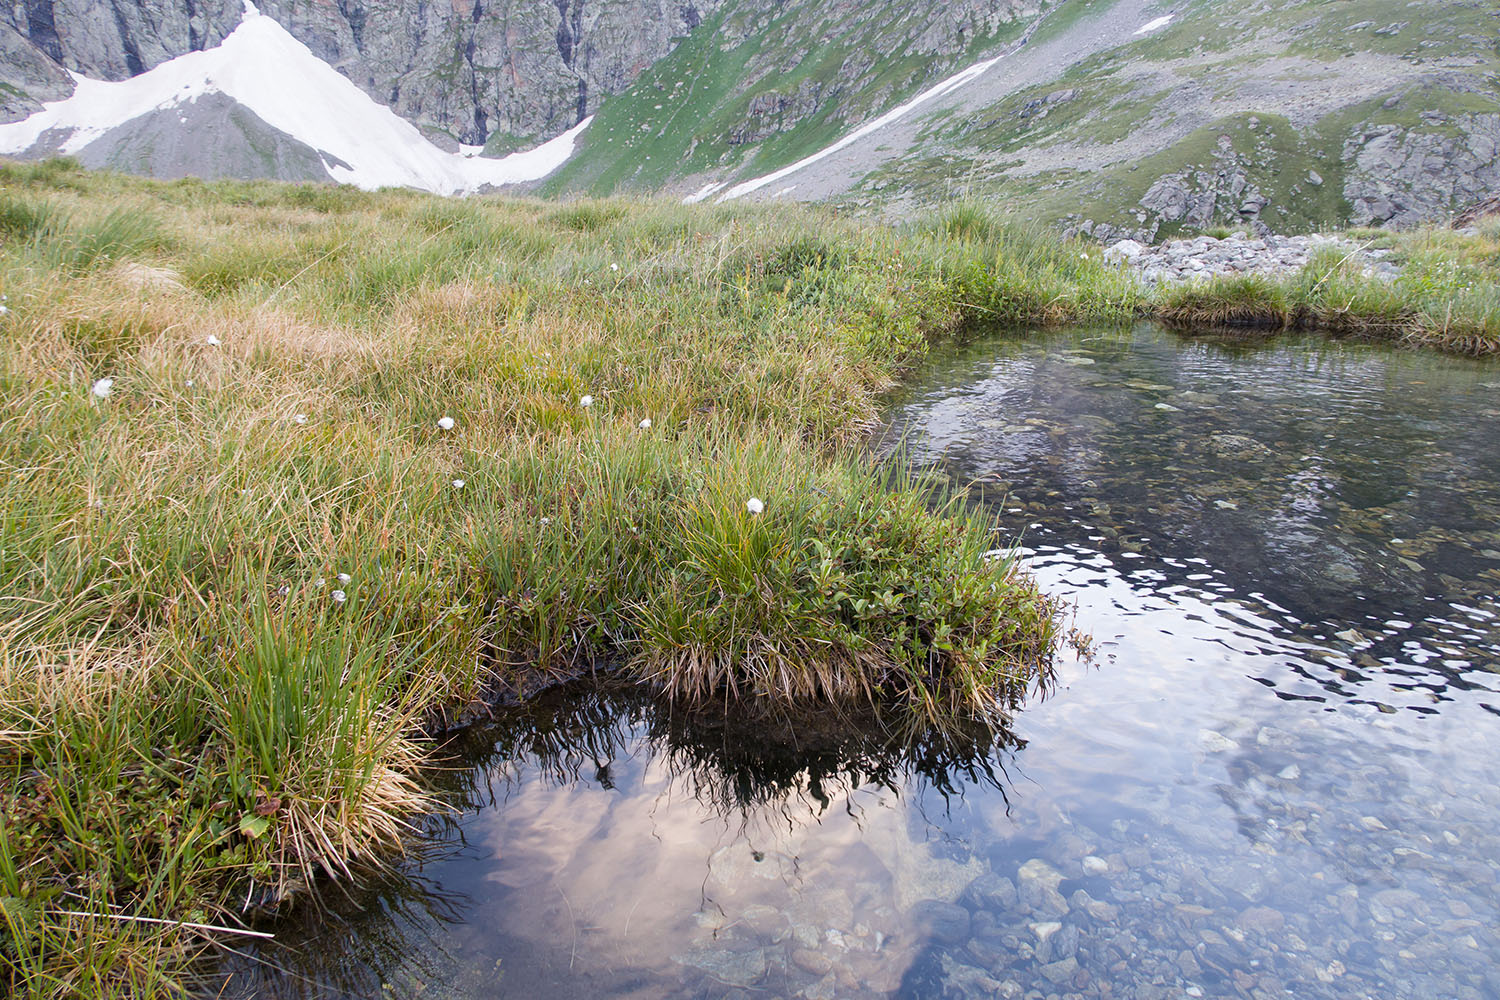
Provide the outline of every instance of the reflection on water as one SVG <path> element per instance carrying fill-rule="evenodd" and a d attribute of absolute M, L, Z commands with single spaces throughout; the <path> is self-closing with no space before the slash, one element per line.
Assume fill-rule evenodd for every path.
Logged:
<path fill-rule="evenodd" d="M 975 481 L 1020 537 L 1044 586 L 1077 602 L 1078 624 L 1101 643 L 1098 665 L 1063 664 L 1059 691 L 1021 712 L 1012 735 L 916 741 L 833 718 L 790 727 L 759 718 L 689 718 L 625 691 L 587 686 L 555 694 L 464 736 L 458 767 L 442 776 L 455 813 L 432 819 L 423 854 L 380 883 L 278 929 L 278 944 L 223 966 L 231 996 L 988 997 L 1500 997 L 1500 798 L 1497 589 L 1500 578 L 1500 412 L 1490 407 L 1500 368 L 1357 346 L 1286 344 L 1254 351 L 1187 341 L 1145 327 L 1125 334 L 1081 332 L 982 344 L 939 360 L 892 412 L 912 462 Z"/>
<path fill-rule="evenodd" d="M 1430 711 L 1500 659 L 1500 451 L 1495 366 L 1365 346 L 1306 342 L 1259 348 L 1188 342 L 1148 326 L 1126 333 L 1082 333 L 976 346 L 941 358 L 895 412 L 886 439 L 906 441 L 910 460 L 977 483 L 1005 514 L 1007 528 L 1035 547 L 1078 546 L 1101 553 L 1143 592 L 1169 593 L 1176 588 L 1219 595 L 1219 607 L 1239 604 L 1313 646 L 1297 674 L 1325 689 L 1268 676 L 1285 696 L 1349 698 Z"/>
<path fill-rule="evenodd" d="M 532 995 L 661 996 L 664 976 L 676 985 L 754 984 L 785 973 L 788 960 L 832 974 L 822 949 L 837 941 L 840 979 L 881 993 L 896 988 L 922 939 L 909 928 L 909 913 L 958 896 L 983 868 L 949 826 L 955 814 L 979 806 L 997 822 L 1006 810 L 1005 767 L 1021 744 L 1012 734 L 980 728 L 958 732 L 886 733 L 870 720 L 826 714 L 795 719 L 681 713 L 626 686 L 587 682 L 554 691 L 465 736 L 458 753 L 468 766 L 450 775 L 449 795 L 468 814 L 456 822 L 435 824 L 407 879 L 394 878 L 280 933 L 299 940 L 294 950 L 270 949 L 259 955 L 271 964 L 234 969 L 237 991 L 366 997 L 387 986 L 431 996 L 490 996 L 497 988 Z M 965 799 L 983 788 L 982 803 Z"/>

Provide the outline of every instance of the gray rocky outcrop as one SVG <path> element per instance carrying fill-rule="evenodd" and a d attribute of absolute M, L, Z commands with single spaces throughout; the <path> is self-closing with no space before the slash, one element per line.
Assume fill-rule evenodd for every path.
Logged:
<path fill-rule="evenodd" d="M 644 69 L 671 50 L 721 0 L 557 0 L 548 4 L 465 0 L 439 5 L 403 0 L 396 15 L 358 0 L 329 4 L 316 0 L 268 0 L 262 8 L 368 93 L 419 125 L 467 143 L 482 143 L 492 135 L 543 138 L 560 133 L 594 111 L 605 97 L 626 89 Z"/>
<path fill-rule="evenodd" d="M 920 54 L 943 55 L 962 54 L 971 40 L 995 35 L 1008 25 L 1018 20 L 1028 20 L 1036 17 L 1046 4 L 1046 0 L 958 0 L 954 2 L 932 5 L 925 8 L 928 15 L 926 26 L 911 42 L 910 51 Z"/>
<path fill-rule="evenodd" d="M 1256 237 L 1240 233 L 1223 239 L 1206 236 L 1170 241 L 1153 247 L 1129 238 L 1115 243 L 1104 251 L 1106 261 L 1129 266 L 1148 284 L 1177 284 L 1217 277 L 1251 276 L 1282 277 L 1294 274 L 1307 265 L 1320 250 L 1333 249 L 1368 276 L 1390 280 L 1399 275 L 1399 268 L 1388 260 L 1389 251 L 1330 236 L 1274 236 Z"/>
<path fill-rule="evenodd" d="M 1161 176 L 1147 191 L 1138 204 L 1159 222 L 1180 224 L 1194 228 L 1203 228 L 1218 222 L 1256 222 L 1270 201 L 1250 179 L 1247 167 L 1226 135 L 1217 145 L 1212 166 Z"/>
<path fill-rule="evenodd" d="M 1446 218 L 1478 201 L 1500 186 L 1500 114 L 1448 115 L 1432 111 L 1423 115 L 1423 129 L 1379 125 L 1357 130 L 1344 145 L 1344 158 L 1350 165 L 1343 191 L 1351 206 L 1350 221 L 1355 225 L 1382 225 L 1399 229 Z"/>
<path fill-rule="evenodd" d="M 39 109 L 43 102 L 60 99 L 72 93 L 73 83 L 61 66 L 12 25 L 0 21 L 0 105 L 0 121 L 14 121 L 27 116 Z"/>
<path fill-rule="evenodd" d="M 95 79 L 119 80 L 134 76 L 181 54 L 217 45 L 239 23 L 244 13 L 242 0 L 67 0 L 15 0 L 0 7 L 0 20 L 57 65 Z M 8 59 L 0 68 L 0 82 L 13 83 L 13 67 Z"/>
<path fill-rule="evenodd" d="M 728 141 L 730 145 L 743 145 L 759 142 L 780 132 L 788 131 L 815 115 L 822 107 L 832 88 L 826 87 L 822 81 L 809 78 L 802 81 L 789 93 L 770 91 L 758 93 L 751 98 L 744 120 L 729 130 Z"/>
<path fill-rule="evenodd" d="M 1466 228 L 1471 227 L 1481 220 L 1495 216 L 1500 215 L 1500 194 L 1493 194 L 1462 211 L 1454 220 L 1454 226 L 1458 228 Z"/>

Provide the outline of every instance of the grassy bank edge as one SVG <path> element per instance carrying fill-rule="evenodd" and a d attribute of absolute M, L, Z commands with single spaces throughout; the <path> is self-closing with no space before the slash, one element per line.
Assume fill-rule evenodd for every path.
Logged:
<path fill-rule="evenodd" d="M 168 995 L 191 953 L 250 905 L 401 848 L 404 816 L 432 807 L 419 784 L 424 747 L 412 737 L 435 706 L 473 701 L 500 665 L 568 672 L 589 656 L 622 652 L 639 676 L 693 699 L 735 690 L 792 698 L 887 698 L 930 720 L 961 710 L 1009 710 L 1042 677 L 1057 634 L 1056 608 L 1004 559 L 989 558 L 994 525 L 897 470 L 872 468 L 855 450 L 884 393 L 938 341 L 1013 326 L 1137 320 L 1311 328 L 1478 354 L 1496 350 L 1494 239 L 1431 232 L 1392 238 L 1412 278 L 1382 284 L 1324 258 L 1283 283 L 1254 279 L 1150 293 L 1087 244 L 1065 242 L 973 204 L 959 204 L 902 230 L 876 229 L 815 210 L 693 207 L 619 201 L 549 204 L 253 183 L 149 182 L 49 164 L 2 168 L 0 188 L 6 346 L 2 584 L 17 609 L 0 641 L 1 899 L 13 985 L 31 995 Z"/>

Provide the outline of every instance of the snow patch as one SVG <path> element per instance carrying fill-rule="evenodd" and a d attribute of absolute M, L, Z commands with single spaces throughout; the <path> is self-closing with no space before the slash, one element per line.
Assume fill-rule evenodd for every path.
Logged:
<path fill-rule="evenodd" d="M 23 121 L 0 126 L 0 153 L 17 154 L 32 148 L 48 133 L 64 135 L 58 151 L 75 154 L 113 129 L 149 112 L 179 107 L 210 93 L 222 93 L 243 105 L 272 127 L 318 150 L 332 179 L 367 189 L 389 186 L 418 188 L 444 195 L 541 179 L 565 162 L 591 117 L 539 147 L 498 159 L 480 158 L 468 149 L 452 154 L 435 147 L 414 126 L 364 93 L 247 0 L 244 21 L 217 47 L 180 56 L 135 77 L 118 82 L 95 80 L 72 73 L 77 88 L 69 98 L 50 103 Z"/>
<path fill-rule="evenodd" d="M 952 91 L 979 77 L 1005 57 L 998 56 L 969 67 L 953 75 L 866 124 L 821 150 L 785 168 L 739 184 L 719 196 L 719 202 L 736 199 L 782 179 L 841 150 L 901 118 L 923 104 Z"/>
<path fill-rule="evenodd" d="M 1154 19 L 1135 31 L 1132 36 L 1140 36 L 1152 33 L 1165 27 L 1170 24 L 1175 15 L 1168 15 Z"/>
<path fill-rule="evenodd" d="M 683 200 L 683 204 L 695 204 L 703 201 L 725 187 L 728 182 L 722 182 L 714 183 L 712 182 L 705 185 L 697 191 L 687 196 Z"/>

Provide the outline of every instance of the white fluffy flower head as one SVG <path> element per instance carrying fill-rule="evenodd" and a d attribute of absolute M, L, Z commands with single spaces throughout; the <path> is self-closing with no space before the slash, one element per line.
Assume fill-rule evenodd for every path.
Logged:
<path fill-rule="evenodd" d="M 437 421 L 437 426 L 443 430 L 451 430 L 455 425 L 455 420 L 450 416 L 445 415 Z"/>
<path fill-rule="evenodd" d="M 583 395 L 579 401 L 579 405 L 584 408 L 592 407 L 594 401 L 592 395 Z"/>
<path fill-rule="evenodd" d="M 307 424 L 308 418 L 305 413 L 295 413 L 292 418 L 293 422 L 299 425 Z"/>
<path fill-rule="evenodd" d="M 639 424 L 639 428 L 643 430 L 651 429 L 652 421 L 649 417 L 643 419 Z"/>
<path fill-rule="evenodd" d="M 102 399 L 106 398 L 111 394 L 113 383 L 113 379 L 109 378 L 101 378 L 94 382 L 91 389 L 92 394 L 97 398 Z"/>
<path fill-rule="evenodd" d="M 219 346 L 222 342 L 216 335 L 209 335 L 206 339 L 206 344 L 209 346 Z"/>
<path fill-rule="evenodd" d="M 331 595 L 334 602 L 339 603 L 344 603 L 347 599 L 346 593 L 342 590 L 334 590 Z"/>
<path fill-rule="evenodd" d="M 753 496 L 746 501 L 746 508 L 751 515 L 757 515 L 763 512 L 764 508 L 763 501 Z"/>
<path fill-rule="evenodd" d="M 463 489 L 466 484 L 465 480 L 461 479 L 454 479 L 452 482 L 452 486 L 456 489 Z"/>

